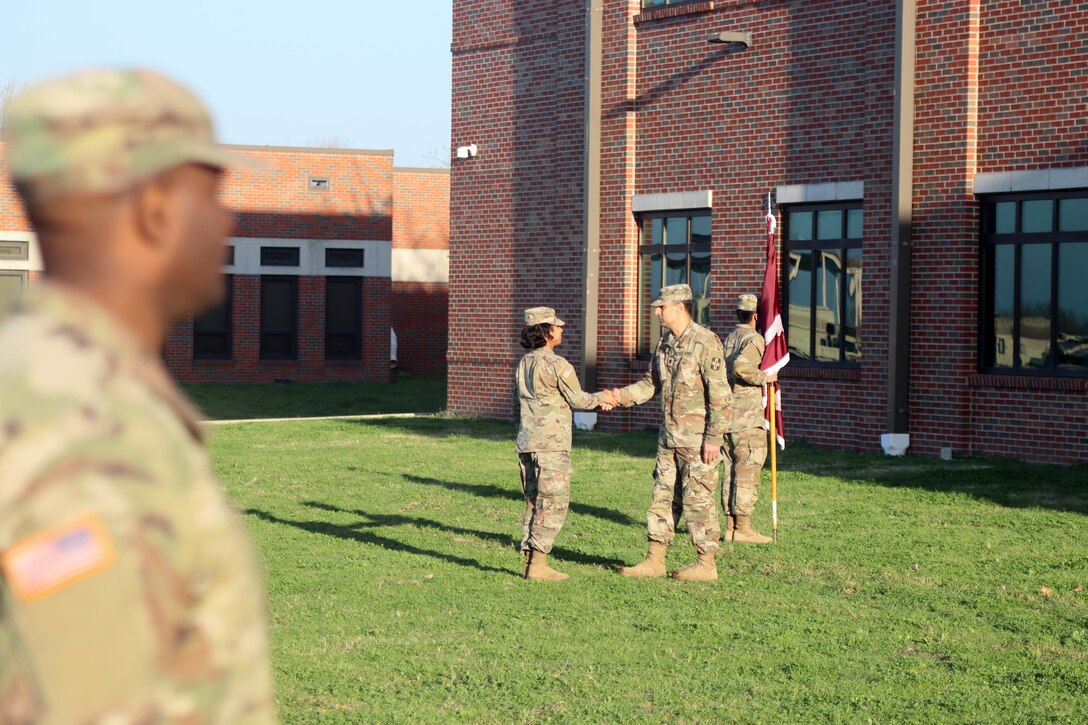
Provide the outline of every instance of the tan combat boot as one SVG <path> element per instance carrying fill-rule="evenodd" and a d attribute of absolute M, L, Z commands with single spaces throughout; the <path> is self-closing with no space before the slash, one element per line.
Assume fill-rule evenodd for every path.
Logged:
<path fill-rule="evenodd" d="M 667 545 L 650 539 L 646 559 L 637 565 L 626 567 L 622 567 L 618 570 L 621 575 L 636 578 L 653 578 L 666 576 L 666 557 Z"/>
<path fill-rule="evenodd" d="M 532 581 L 547 581 L 554 582 L 563 581 L 569 579 L 569 575 L 555 570 L 549 567 L 547 563 L 547 554 L 532 549 L 530 556 L 525 575 L 525 579 Z"/>
<path fill-rule="evenodd" d="M 671 574 L 672 578 L 684 581 L 714 581 L 718 579 L 718 573 L 715 558 L 712 553 L 698 553 L 696 562 Z"/>
<path fill-rule="evenodd" d="M 730 543 L 733 539 L 733 534 L 735 527 L 735 517 L 731 514 L 726 514 L 723 527 L 722 528 L 722 540 Z"/>
<path fill-rule="evenodd" d="M 751 526 L 751 516 L 742 516 L 738 515 L 736 518 L 736 526 L 734 531 L 732 540 L 736 542 L 760 544 L 772 542 L 772 537 L 762 535 Z"/>
<path fill-rule="evenodd" d="M 521 549 L 520 552 L 523 559 L 523 577 L 527 577 L 528 573 L 528 570 L 531 558 L 531 549 Z"/>

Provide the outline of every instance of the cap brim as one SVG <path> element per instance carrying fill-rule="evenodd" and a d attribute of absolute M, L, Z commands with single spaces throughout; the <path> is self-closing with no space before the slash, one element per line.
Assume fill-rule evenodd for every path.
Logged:
<path fill-rule="evenodd" d="M 664 305 L 665 301 L 658 299 L 651 302 L 650 306 L 653 308 L 654 307 L 659 307 Z"/>
<path fill-rule="evenodd" d="M 552 324 L 557 326 L 561 326 L 561 327 L 565 325 L 565 322 L 558 318 L 554 318 L 551 323 Z"/>

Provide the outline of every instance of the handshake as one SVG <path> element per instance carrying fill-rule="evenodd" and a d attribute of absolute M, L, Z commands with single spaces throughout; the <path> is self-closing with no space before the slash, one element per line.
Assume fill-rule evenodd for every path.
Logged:
<path fill-rule="evenodd" d="M 600 410 L 609 411 L 620 405 L 619 389 L 606 390 L 599 391 L 598 395 L 602 397 L 603 401 L 598 406 Z"/>

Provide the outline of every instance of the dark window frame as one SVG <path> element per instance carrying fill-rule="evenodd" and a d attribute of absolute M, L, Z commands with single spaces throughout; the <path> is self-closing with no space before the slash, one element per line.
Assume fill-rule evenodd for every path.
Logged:
<path fill-rule="evenodd" d="M 362 300 L 364 291 L 364 284 L 362 276 L 337 275 L 325 277 L 325 311 L 324 338 L 325 360 L 341 360 L 358 361 L 362 359 L 362 342 L 363 308 Z M 355 289 L 354 299 L 356 323 L 352 329 L 330 328 L 328 294 L 329 283 L 342 283 L 351 282 Z M 329 349 L 329 340 L 330 336 L 354 336 L 353 352 L 347 354 L 330 354 Z"/>
<path fill-rule="evenodd" d="M 365 249 L 361 248 L 337 247 L 325 247 L 324 256 L 325 267 L 330 268 L 365 268 Z M 344 263 L 348 257 L 354 256 L 356 254 L 358 258 L 358 264 L 352 264 Z M 336 259 L 336 255 L 346 255 L 343 259 Z"/>
<path fill-rule="evenodd" d="M 260 251 L 260 266 L 265 267 L 275 266 L 278 267 L 300 267 L 301 248 L 292 246 L 261 246 Z M 274 255 L 284 253 L 289 252 L 287 260 L 276 260 Z"/>
<path fill-rule="evenodd" d="M 193 326 L 192 355 L 194 360 L 231 360 L 233 353 L 233 297 L 234 275 L 226 274 L 224 278 L 225 293 L 223 301 L 219 306 L 225 308 L 225 326 L 221 328 L 198 329 L 202 315 L 193 316 Z M 223 336 L 225 353 L 216 354 L 198 352 L 199 347 L 197 338 L 201 335 Z"/>
<path fill-rule="evenodd" d="M 1058 331 L 1060 246 L 1064 243 L 1088 243 L 1088 231 L 1059 232 L 1060 201 L 1064 199 L 1088 199 L 1088 189 L 979 195 L 979 259 L 978 370 L 983 373 L 1015 377 L 1063 377 L 1082 378 L 1088 375 L 1088 370 L 1062 369 L 1058 367 L 1057 343 Z M 1027 244 L 1049 246 L 1051 258 L 1049 312 L 1050 327 L 1049 348 L 1049 364 L 1045 367 L 1025 367 L 1021 361 L 1022 323 L 1022 249 Z M 997 245 L 1012 245 L 1014 249 L 1013 270 L 1013 295 L 1012 366 L 996 366 L 996 337 L 993 329 L 996 250 Z M 1023 201 L 1052 200 L 1051 232 L 1021 233 L 1023 221 Z M 990 230 L 997 203 L 1016 202 L 1015 232 L 1005 233 Z"/>
<path fill-rule="evenodd" d="M 263 360 L 298 360 L 299 314 L 299 277 L 294 275 L 260 275 L 260 297 L 258 302 L 260 314 L 259 325 L 259 357 Z M 264 307 L 265 281 L 272 282 L 290 282 L 292 294 L 290 303 L 293 310 L 293 328 L 265 328 Z M 265 335 L 290 335 L 290 352 L 285 354 L 270 352 L 266 349 Z"/>
<path fill-rule="evenodd" d="M 783 228 L 782 232 L 781 301 L 783 322 L 787 341 L 791 341 L 790 318 L 790 252 L 795 250 L 812 252 L 832 250 L 840 253 L 842 276 L 846 278 L 848 249 L 861 249 L 864 260 L 864 200 L 845 200 L 840 201 L 782 205 Z M 837 361 L 815 359 L 816 344 L 817 316 L 815 273 L 814 269 L 808 304 L 810 319 L 808 349 L 811 357 L 791 356 L 791 364 L 807 367 L 857 370 L 864 359 L 863 347 L 857 360 L 847 360 L 846 355 L 846 336 L 847 326 L 844 321 L 837 325 L 838 329 L 836 334 L 839 357 Z M 818 212 L 842 210 L 842 232 L 838 239 L 818 240 Z M 801 212 L 812 212 L 812 240 L 794 241 L 789 240 L 790 224 L 790 215 Z M 862 236 L 858 238 L 848 238 L 849 210 L 862 210 Z M 845 312 L 849 284 L 841 284 L 839 294 L 839 310 Z M 855 336 L 860 338 L 864 322 L 863 317 L 859 317 Z"/>
<path fill-rule="evenodd" d="M 663 264 L 665 254 L 674 254 L 683 251 L 686 255 L 686 278 L 690 286 L 693 254 L 707 254 L 712 261 L 713 233 L 708 242 L 692 243 L 692 219 L 707 217 L 712 230 L 713 222 L 713 211 L 707 208 L 642 212 L 636 213 L 635 217 L 639 232 L 637 255 L 638 318 L 636 332 L 636 359 L 649 360 L 653 355 L 653 346 L 643 352 L 642 330 L 644 326 L 642 317 L 650 316 L 648 323 L 652 329 L 655 322 L 650 305 L 652 298 L 644 299 L 641 281 L 643 260 L 656 252 L 662 255 Z M 687 218 L 685 245 L 643 243 L 647 236 L 646 225 L 652 225 L 652 219 L 681 218 Z M 704 323 L 709 326 L 709 319 Z"/>

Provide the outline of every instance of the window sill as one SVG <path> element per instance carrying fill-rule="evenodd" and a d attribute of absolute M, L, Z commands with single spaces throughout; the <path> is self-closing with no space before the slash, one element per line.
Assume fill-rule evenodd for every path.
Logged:
<path fill-rule="evenodd" d="M 1052 377 L 1021 375 L 987 374 L 977 374 L 968 378 L 969 387 L 976 388 L 1007 389 L 1020 390 L 1050 390 L 1076 392 L 1081 393 L 1088 392 L 1088 379 L 1075 377 Z"/>
<path fill-rule="evenodd" d="M 635 24 L 662 19 L 707 12 L 715 8 L 715 1 L 705 1 L 686 4 L 660 7 L 646 10 L 635 16 L 634 20 Z"/>
<path fill-rule="evenodd" d="M 815 366 L 787 365 L 780 370 L 780 379 L 788 380 L 793 379 L 840 380 L 858 381 L 861 377 L 860 367 L 827 367 Z"/>

